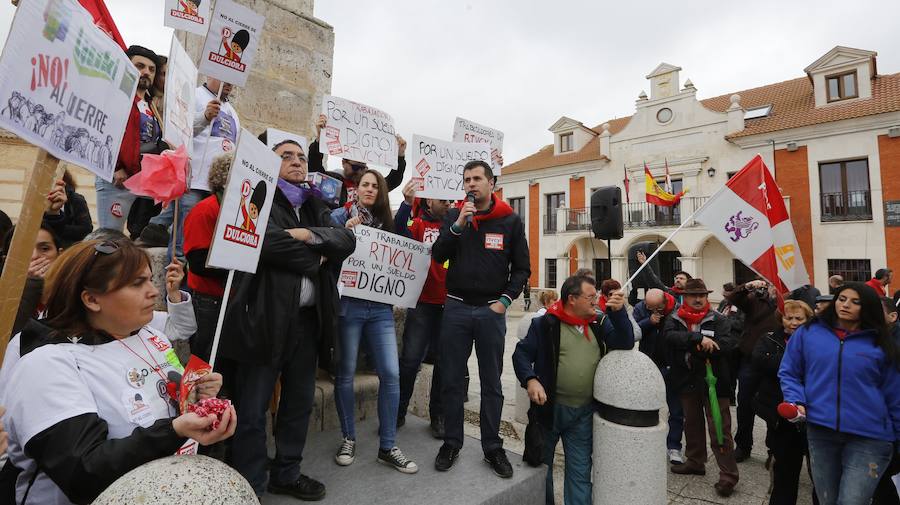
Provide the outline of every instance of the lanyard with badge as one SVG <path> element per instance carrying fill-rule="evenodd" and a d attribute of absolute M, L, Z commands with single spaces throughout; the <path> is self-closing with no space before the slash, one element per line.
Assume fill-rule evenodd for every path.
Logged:
<path fill-rule="evenodd" d="M 158 362 L 142 337 L 138 334 L 138 338 L 142 344 L 153 364 L 146 359 L 128 345 L 122 339 L 116 340 L 134 355 L 142 361 L 153 371 L 158 375 L 165 385 L 168 396 L 174 401 L 178 402 L 178 390 L 179 384 L 174 381 L 168 379 L 162 372 L 162 365 Z M 184 370 L 173 348 L 170 346 L 165 353 L 166 361 L 181 375 Z"/>

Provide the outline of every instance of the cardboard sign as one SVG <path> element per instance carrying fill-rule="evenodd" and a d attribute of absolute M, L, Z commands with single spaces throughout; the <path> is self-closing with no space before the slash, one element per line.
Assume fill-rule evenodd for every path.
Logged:
<path fill-rule="evenodd" d="M 45 150 L 57 158 L 86 168 L 107 181 L 111 181 L 127 119 L 132 106 L 139 74 L 118 45 L 105 33 L 95 26 L 92 16 L 74 0 L 28 0 L 18 7 L 0 61 L 0 126 Z"/>
<path fill-rule="evenodd" d="M 306 137 L 301 135 L 269 127 L 266 131 L 267 146 L 271 149 L 278 144 L 286 140 L 292 140 L 298 143 L 301 147 L 304 154 L 308 156 L 308 141 Z"/>
<path fill-rule="evenodd" d="M 454 123 L 453 138 L 453 142 L 474 143 L 489 143 L 492 149 L 491 166 L 495 176 L 501 175 L 502 166 L 498 157 L 502 154 L 504 134 L 498 130 L 478 124 L 472 121 L 457 117 Z"/>
<path fill-rule="evenodd" d="M 193 145 L 193 128 L 195 93 L 195 84 L 197 80 L 197 70 L 193 62 L 173 33 L 167 68 L 165 102 L 164 106 L 165 112 L 164 139 L 173 149 L 183 145 L 190 156 Z"/>
<path fill-rule="evenodd" d="M 358 225 L 353 228 L 356 239 L 356 247 L 354 252 L 342 265 L 339 282 L 339 289 L 342 295 L 372 301 L 386 303 L 400 307 L 413 308 L 417 303 L 427 277 L 431 259 L 431 246 L 405 237 L 362 225 Z"/>
<path fill-rule="evenodd" d="M 465 192 L 463 186 L 463 169 L 466 163 L 473 160 L 480 160 L 490 163 L 491 155 L 491 146 L 486 143 L 475 144 L 443 141 L 418 135 L 414 135 L 411 142 L 412 152 L 411 162 L 413 169 L 412 178 L 419 184 L 415 195 L 420 198 L 428 198 L 458 200 L 465 198 Z"/>
<path fill-rule="evenodd" d="M 206 266 L 255 273 L 275 191 L 281 160 L 266 146 L 247 130 L 242 129 L 228 179 Z"/>
<path fill-rule="evenodd" d="M 210 5 L 213 0 L 165 0 L 164 25 L 178 30 L 182 30 L 202 36 L 206 36 L 208 31 L 210 15 Z"/>
<path fill-rule="evenodd" d="M 322 105 L 322 112 L 326 117 L 326 125 L 321 131 L 319 141 L 320 152 L 342 158 L 389 169 L 397 168 L 398 146 L 392 117 L 379 109 L 325 94 Z"/>
<path fill-rule="evenodd" d="M 231 0 L 217 0 L 211 19 L 210 26 L 201 55 L 198 71 L 202 74 L 240 87 L 245 85 L 257 50 L 265 18 L 248 8 L 235 3 Z"/>

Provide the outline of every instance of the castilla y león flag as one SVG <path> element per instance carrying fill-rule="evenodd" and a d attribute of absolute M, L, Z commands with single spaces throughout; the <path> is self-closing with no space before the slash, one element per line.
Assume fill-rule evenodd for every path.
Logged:
<path fill-rule="evenodd" d="M 809 284 L 809 279 L 782 195 L 774 179 L 760 156 L 756 155 L 746 166 L 729 180 L 724 188 L 716 193 L 693 217 L 696 221 L 706 226 L 734 255 L 784 292 Z"/>

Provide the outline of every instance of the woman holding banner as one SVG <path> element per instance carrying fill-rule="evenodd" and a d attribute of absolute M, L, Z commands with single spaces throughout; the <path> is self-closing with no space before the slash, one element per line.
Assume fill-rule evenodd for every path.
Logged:
<path fill-rule="evenodd" d="M 88 241 L 74 245 L 57 259 L 46 276 L 46 320 L 29 322 L 20 334 L 21 358 L 15 365 L 4 391 L 10 440 L 9 459 L 21 472 L 16 483 L 16 503 L 61 504 L 92 502 L 107 486 L 129 471 L 150 461 L 174 454 L 190 439 L 207 446 L 232 436 L 237 423 L 233 407 L 224 412 L 218 428 L 212 429 L 216 416 L 201 417 L 194 413 L 178 414 L 177 405 L 170 396 L 175 384 L 171 376 L 181 374 L 170 358 L 176 358 L 167 337 L 149 327 L 158 292 L 152 282 L 149 259 L 144 251 L 131 243 Z M 215 397 L 221 385 L 221 375 L 212 372 L 198 381 L 199 398 Z"/>
<path fill-rule="evenodd" d="M 378 408 L 380 443 L 378 461 L 391 466 L 403 473 L 417 473 L 417 465 L 406 457 L 395 444 L 400 393 L 399 388 L 399 363 L 392 305 L 345 296 L 341 300 L 339 341 L 335 383 L 335 401 L 343 435 L 342 443 L 335 457 L 337 464 L 344 466 L 352 464 L 355 459 L 355 403 L 353 383 L 360 343 L 365 338 L 374 359 L 379 381 Z M 350 228 L 361 225 L 393 232 L 392 219 L 388 197 L 387 183 L 379 172 L 369 169 L 361 176 L 358 188 L 357 199 L 333 211 L 332 217 L 335 222 Z"/>

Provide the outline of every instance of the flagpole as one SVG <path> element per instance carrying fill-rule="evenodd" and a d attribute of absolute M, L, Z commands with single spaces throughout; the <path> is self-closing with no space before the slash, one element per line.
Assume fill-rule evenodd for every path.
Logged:
<path fill-rule="evenodd" d="M 628 291 L 628 288 L 634 280 L 640 273 L 663 248 L 667 244 L 671 241 L 673 237 L 687 225 L 693 221 L 694 216 L 708 204 L 721 192 L 725 189 L 726 185 L 724 185 L 706 200 L 707 201 L 693 212 L 690 216 L 683 220 L 682 224 L 671 233 L 656 249 L 639 267 L 628 279 L 623 285 L 621 289 L 623 293 Z"/>
<path fill-rule="evenodd" d="M 215 370 L 215 363 L 226 310 L 230 295 L 234 274 L 235 270 L 229 270 L 223 297 L 221 304 L 214 336 L 209 363 L 212 369 Z"/>

